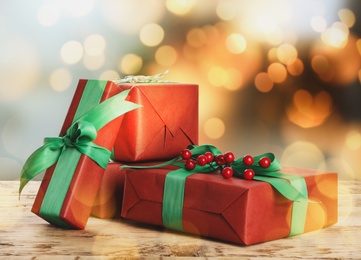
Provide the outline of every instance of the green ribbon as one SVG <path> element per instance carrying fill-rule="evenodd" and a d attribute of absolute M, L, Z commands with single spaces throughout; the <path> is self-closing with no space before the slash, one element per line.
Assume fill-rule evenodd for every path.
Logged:
<path fill-rule="evenodd" d="M 59 218 L 60 211 L 69 187 L 79 159 L 82 154 L 88 156 L 101 167 L 105 169 L 108 163 L 111 152 L 107 149 L 98 145 L 93 142 L 97 135 L 97 131 L 116 118 L 124 114 L 141 106 L 125 100 L 130 90 L 124 91 L 100 103 L 107 81 L 93 80 L 88 80 L 80 101 L 72 123 L 64 136 L 48 138 L 44 138 L 44 145 L 36 150 L 27 160 L 23 167 L 20 178 L 19 197 L 25 185 L 33 178 L 57 162 L 57 163 L 48 187 L 48 191 L 45 195 L 40 210 L 40 214 L 51 223 L 59 226 L 68 227 L 70 226 Z"/>
<path fill-rule="evenodd" d="M 290 236 L 303 233 L 306 218 L 308 199 L 307 187 L 303 177 L 285 174 L 278 172 L 282 168 L 279 162 L 272 153 L 265 153 L 254 157 L 255 161 L 252 165 L 248 166 L 243 164 L 243 158 L 239 158 L 232 163 L 232 166 L 235 171 L 234 176 L 240 177 L 245 169 L 253 169 L 256 174 L 253 180 L 266 182 L 273 186 L 279 192 L 285 197 L 293 202 L 290 232 Z M 164 187 L 162 216 L 164 226 L 176 230 L 183 231 L 182 218 L 185 182 L 187 177 L 195 173 L 208 173 L 215 170 L 219 167 L 214 161 L 204 166 L 197 165 L 193 170 L 189 171 L 184 168 L 184 163 L 180 156 L 167 162 L 150 166 L 122 166 L 122 168 L 157 168 L 169 165 L 179 166 L 179 169 L 169 172 L 166 177 Z M 191 150 L 192 155 L 196 157 L 207 152 L 211 152 L 216 156 L 222 154 L 217 148 L 211 145 L 206 145 L 196 146 L 192 145 L 187 148 Z M 270 167 L 266 168 L 261 167 L 256 163 L 263 157 L 268 157 L 271 161 Z"/>

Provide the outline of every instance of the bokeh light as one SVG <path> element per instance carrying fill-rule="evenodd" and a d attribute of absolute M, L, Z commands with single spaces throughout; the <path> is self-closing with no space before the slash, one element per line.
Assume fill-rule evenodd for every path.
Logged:
<path fill-rule="evenodd" d="M 155 59 L 157 63 L 163 66 L 169 66 L 175 63 L 177 58 L 177 52 L 172 46 L 166 45 L 162 45 L 164 46 L 159 47 L 156 52 L 155 55 Z"/>
<path fill-rule="evenodd" d="M 320 162 L 323 162 L 325 159 L 324 155 L 320 149 L 314 144 L 309 142 L 301 141 L 297 141 L 285 147 L 281 160 L 282 165 L 291 165 L 296 167 L 316 169 L 319 167 Z"/>
<path fill-rule="evenodd" d="M 125 74 L 134 74 L 136 73 L 142 68 L 143 62 L 142 58 L 140 56 L 131 53 L 124 56 L 120 61 L 118 66 L 120 71 Z"/>
<path fill-rule="evenodd" d="M 259 72 L 261 73 L 258 73 L 255 79 L 255 82 L 254 82 L 257 89 L 261 92 L 265 93 L 271 91 L 274 85 L 273 81 L 271 79 L 268 74 L 269 73 L 263 72 Z"/>
<path fill-rule="evenodd" d="M 306 90 L 302 89 L 296 91 L 293 98 L 293 103 L 287 111 L 287 115 L 289 120 L 299 126 L 305 128 L 309 128 L 318 126 L 322 124 L 327 118 L 330 114 L 332 110 L 332 99 L 330 95 L 326 92 L 322 91 L 318 93 L 314 96 Z"/>
<path fill-rule="evenodd" d="M 92 34 L 85 38 L 83 46 L 84 47 L 84 51 L 87 55 L 92 56 L 96 56 L 102 54 L 105 50 L 106 46 L 106 42 L 104 37 L 102 35 L 98 34 Z"/>
<path fill-rule="evenodd" d="M 310 23 L 313 30 L 320 33 L 324 31 L 327 27 L 327 22 L 324 17 L 316 15 L 318 16 L 312 16 Z"/>
<path fill-rule="evenodd" d="M 218 17 L 223 20 L 230 20 L 236 16 L 236 10 L 233 5 L 229 2 L 223 1 L 225 2 L 221 1 L 223 2 L 219 2 L 217 6 L 216 11 Z"/>
<path fill-rule="evenodd" d="M 304 70 L 304 65 L 302 61 L 303 60 L 297 59 L 294 62 L 287 64 L 287 70 L 289 73 L 290 74 L 294 76 L 298 76 L 302 74 Z"/>
<path fill-rule="evenodd" d="M 195 0 L 167 0 L 163 1 L 143 0 L 124 1 L 112 0 L 97 1 L 91 0 L 50 0 L 35 4 L 23 4 L 21 9 L 10 3 L 0 3 L 0 33 L 4 36 L 0 44 L 0 135 L 0 161 L 3 168 L 12 173 L 18 173 L 19 167 L 45 136 L 57 135 L 78 78 L 90 78 L 107 80 L 118 79 L 127 75 L 153 75 L 169 70 L 164 79 L 179 82 L 199 84 L 199 143 L 209 142 L 224 150 L 260 153 L 267 151 L 276 152 L 289 165 L 327 170 L 340 171 L 340 179 L 361 179 L 359 168 L 359 155 L 361 151 L 361 116 L 359 107 L 361 76 L 361 34 L 359 26 L 359 4 L 346 1 L 274 1 L 258 0 L 246 1 L 224 0 L 199 1 Z M 52 124 L 44 124 L 44 118 L 52 117 Z M 310 156 L 303 159 L 298 157 L 311 152 Z M 35 130 L 35 125 L 42 125 L 40 130 Z M 292 155 L 299 149 L 299 156 Z"/>
<path fill-rule="evenodd" d="M 212 139 L 218 139 L 222 137 L 225 131 L 225 125 L 223 121 L 220 119 L 215 117 L 207 120 L 204 125 L 204 129 L 206 136 Z"/>
<path fill-rule="evenodd" d="M 278 83 L 282 83 L 287 77 L 287 71 L 284 65 L 280 63 L 276 62 L 270 64 L 267 70 L 269 77 L 273 82 Z"/>
<path fill-rule="evenodd" d="M 69 88 L 72 82 L 72 76 L 69 70 L 65 69 L 57 69 L 51 73 L 49 81 L 51 88 L 58 92 L 60 92 L 64 91 Z"/>
<path fill-rule="evenodd" d="M 161 43 L 164 37 L 164 31 L 160 25 L 152 23 L 150 24 L 148 24 L 143 27 L 140 32 L 140 39 L 143 44 L 147 46 L 155 46 Z"/>
<path fill-rule="evenodd" d="M 348 9 L 340 9 L 338 13 L 338 18 L 339 16 L 340 21 L 347 25 L 347 27 L 351 28 L 355 23 L 356 19 L 355 15 L 352 10 Z"/>
<path fill-rule="evenodd" d="M 207 39 L 207 37 L 206 32 L 199 28 L 194 28 L 188 32 L 186 38 L 187 36 L 187 42 L 188 42 L 190 46 L 195 47 L 197 48 L 202 46 L 206 43 Z"/>
<path fill-rule="evenodd" d="M 243 53 L 246 50 L 247 44 L 246 40 L 242 35 L 238 34 L 231 34 L 231 35 L 227 37 L 226 42 L 227 49 L 232 53 L 237 54 Z"/>
<path fill-rule="evenodd" d="M 166 6 L 169 11 L 177 15 L 185 15 L 191 11 L 196 2 L 195 0 L 166 0 Z"/>
<path fill-rule="evenodd" d="M 62 47 L 60 53 L 62 60 L 66 63 L 70 64 L 74 64 L 80 61 L 83 56 L 83 47 L 81 43 L 77 41 L 73 40 L 71 41 L 67 41 Z"/>

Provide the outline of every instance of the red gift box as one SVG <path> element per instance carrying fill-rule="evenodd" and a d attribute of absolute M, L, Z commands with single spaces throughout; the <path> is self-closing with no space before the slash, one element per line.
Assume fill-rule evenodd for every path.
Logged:
<path fill-rule="evenodd" d="M 125 83 L 119 84 L 119 87 L 125 90 L 130 89 L 129 96 L 129 101 L 142 105 L 142 108 L 130 112 L 125 115 L 114 146 L 114 160 L 124 162 L 164 160 L 172 158 L 179 155 L 182 149 L 189 145 L 198 143 L 198 85 L 177 83 Z"/>
<path fill-rule="evenodd" d="M 290 230 L 292 202 L 284 197 L 267 182 L 246 180 L 237 178 L 225 179 L 219 174 L 211 174 L 197 173 L 189 176 L 185 181 L 184 201 L 182 213 L 182 223 L 184 231 L 191 233 L 241 244 L 248 245 L 286 237 L 290 235 Z M 166 176 L 170 169 L 158 168 L 160 169 L 130 169 L 126 173 L 122 213 L 122 217 L 155 225 L 163 226 L 162 213 L 164 185 Z M 284 167 L 282 173 L 304 177 L 307 187 L 309 199 L 304 229 L 305 232 L 323 228 L 337 222 L 337 173 L 324 173 L 314 170 Z"/>
<path fill-rule="evenodd" d="M 84 229 L 91 212 L 92 207 L 100 184 L 105 167 L 102 167 L 91 158 L 78 151 L 82 148 L 75 147 L 71 142 L 77 141 L 82 142 L 81 136 L 78 140 L 64 140 L 66 148 L 61 153 L 56 163 L 46 170 L 46 171 L 31 211 L 54 225 L 69 228 Z M 120 95 L 114 96 L 122 91 L 116 84 L 110 81 L 96 80 L 80 80 L 76 90 L 65 120 L 60 133 L 60 137 L 66 137 L 71 126 L 79 120 L 83 119 L 94 110 L 99 111 L 99 104 L 104 104 L 105 99 L 108 106 L 111 97 L 116 106 L 121 106 L 128 102 L 118 104 Z M 93 153 L 97 156 L 102 148 L 109 150 L 109 156 L 105 155 L 102 159 L 107 164 L 110 156 L 110 152 L 115 141 L 123 117 L 117 115 L 116 118 L 102 127 L 95 133 L 93 142 L 90 145 L 100 146 L 101 147 Z M 101 125 L 105 122 L 99 123 L 106 117 L 103 113 L 92 119 Z M 80 129 L 74 130 L 74 135 L 84 132 L 92 127 L 85 129 Z M 83 122 L 83 124 L 88 125 L 95 122 Z M 84 150 L 89 150 L 89 144 L 88 142 Z M 55 198 L 61 202 L 54 203 Z"/>
<path fill-rule="evenodd" d="M 124 185 L 125 177 L 125 173 L 126 169 L 119 169 L 123 165 L 118 162 L 110 162 L 105 170 L 98 192 L 92 208 L 91 215 L 96 217 L 105 219 L 117 217 L 120 217 L 121 208 L 123 196 Z"/>

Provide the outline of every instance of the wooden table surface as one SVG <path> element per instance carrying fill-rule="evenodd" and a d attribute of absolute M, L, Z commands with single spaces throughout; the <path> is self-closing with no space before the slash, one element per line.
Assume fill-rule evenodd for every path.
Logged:
<path fill-rule="evenodd" d="M 30 182 L 25 188 L 19 202 L 18 197 L 18 181 L 2 181 L 0 185 L 0 258 L 5 259 L 93 259 L 146 258 L 157 259 L 171 257 L 200 257 L 204 258 L 221 257 L 234 257 L 244 259 L 290 259 L 294 258 L 311 259 L 361 259 L 361 181 L 339 181 L 339 223 L 325 229 L 287 238 L 250 246 L 241 246 L 199 237 L 120 219 L 110 220 L 104 220 L 91 217 L 88 222 L 86 230 L 65 230 L 53 227 L 30 211 L 34 198 L 40 183 L 36 181 Z"/>

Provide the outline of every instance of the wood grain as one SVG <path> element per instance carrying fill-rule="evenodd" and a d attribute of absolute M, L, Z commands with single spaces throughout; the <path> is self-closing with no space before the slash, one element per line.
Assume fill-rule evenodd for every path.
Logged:
<path fill-rule="evenodd" d="M 361 249 L 359 240 L 361 236 L 361 181 L 340 181 L 339 186 L 339 220 L 337 224 L 325 229 L 287 238 L 251 246 L 241 246 L 172 231 L 157 227 L 120 219 L 110 220 L 104 220 L 91 217 L 88 222 L 86 230 L 66 230 L 53 227 L 30 211 L 36 193 L 40 183 L 35 181 L 29 183 L 25 188 L 19 201 L 18 197 L 18 182 L 4 181 L 0 183 L 0 259 L 90 259 L 149 258 L 153 259 L 182 257 L 186 259 L 192 257 L 200 257 L 204 258 L 221 257 L 225 258 L 234 257 L 246 259 L 361 259 Z"/>

